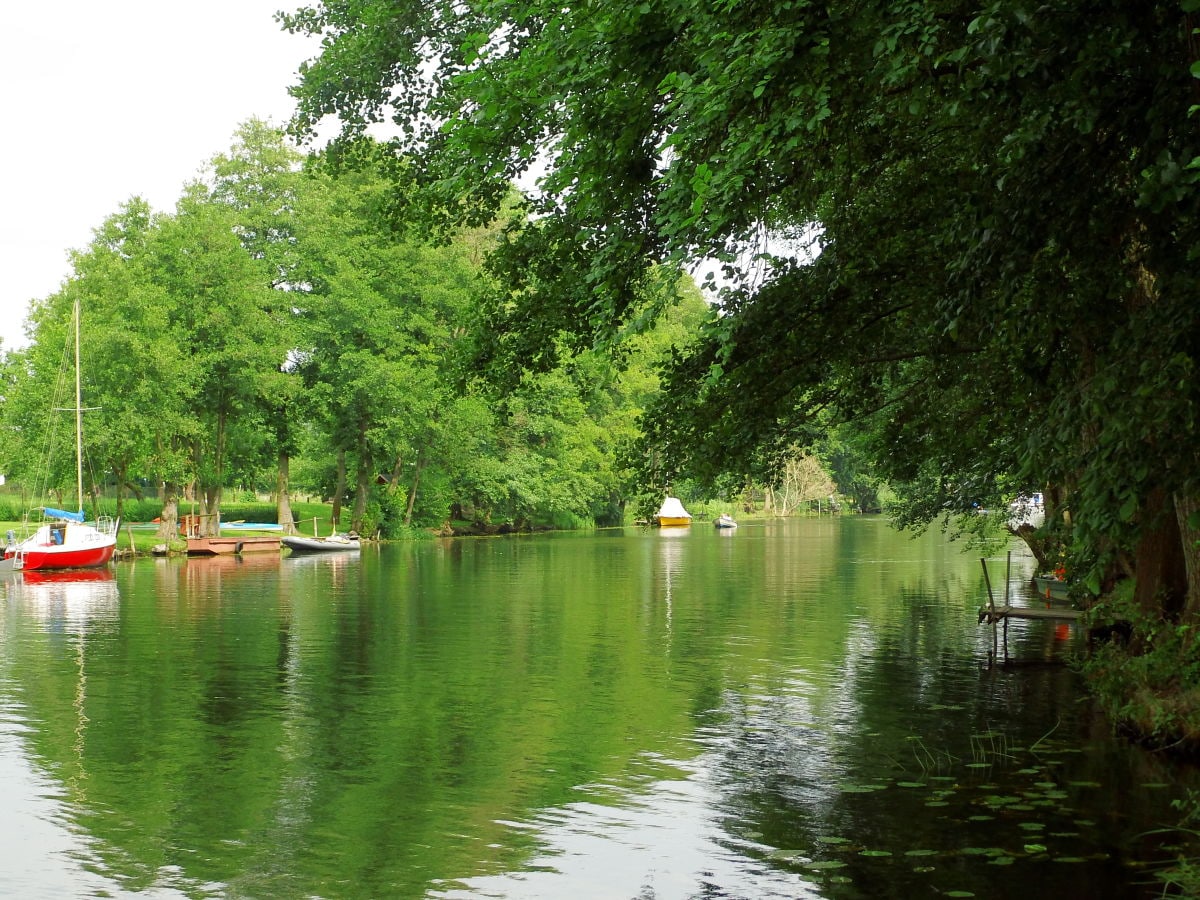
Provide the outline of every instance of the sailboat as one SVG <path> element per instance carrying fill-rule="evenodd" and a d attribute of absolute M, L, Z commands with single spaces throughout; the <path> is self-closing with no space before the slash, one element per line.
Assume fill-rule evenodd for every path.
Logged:
<path fill-rule="evenodd" d="M 75 418 L 77 493 L 80 509 L 76 512 L 41 506 L 44 522 L 30 537 L 6 547 L 4 556 L 16 570 L 54 570 L 102 567 L 108 564 L 115 550 L 118 522 L 110 516 L 100 516 L 93 524 L 86 523 L 83 508 L 83 472 L 82 415 L 80 377 L 80 306 L 76 298 L 73 310 L 75 369 Z"/>

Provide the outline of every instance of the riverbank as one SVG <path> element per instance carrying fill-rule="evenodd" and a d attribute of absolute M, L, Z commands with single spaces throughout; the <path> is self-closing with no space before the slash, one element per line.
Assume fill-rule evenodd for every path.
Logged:
<path fill-rule="evenodd" d="M 1200 646 L 1191 627 L 1149 618 L 1133 603 L 1132 583 L 1125 583 L 1112 595 L 1098 602 L 1088 613 L 1094 637 L 1086 657 L 1078 664 L 1082 674 L 1116 728 L 1129 738 L 1148 747 L 1200 762 Z"/>
<path fill-rule="evenodd" d="M 1200 761 L 1200 648 L 1191 627 L 1150 619 L 1138 610 L 1132 599 L 1132 585 L 1126 585 L 1088 611 L 1096 639 L 1078 665 L 1086 685 L 1118 734 L 1130 742 L 1171 757 L 1179 765 L 1193 766 Z M 1200 868 L 1194 860 L 1181 856 L 1171 868 L 1159 874 L 1168 887 L 1162 896 L 1200 896 Z M 1179 830 L 1191 833 L 1200 820 L 1200 797 L 1190 793 L 1187 799 L 1176 804 L 1179 814 Z"/>

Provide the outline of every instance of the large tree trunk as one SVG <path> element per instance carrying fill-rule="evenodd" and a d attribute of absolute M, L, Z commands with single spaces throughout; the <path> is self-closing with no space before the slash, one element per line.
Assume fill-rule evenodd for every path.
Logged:
<path fill-rule="evenodd" d="M 127 479 L 126 468 L 122 466 L 113 466 L 113 474 L 115 478 L 116 492 L 116 517 L 118 521 L 124 519 L 125 491 L 125 487 Z"/>
<path fill-rule="evenodd" d="M 290 505 L 290 456 L 285 450 L 280 450 L 278 460 L 277 491 L 277 520 L 282 527 L 283 533 L 291 535 L 296 534 L 296 528 L 292 511 Z"/>
<path fill-rule="evenodd" d="M 201 536 L 218 536 L 220 532 L 220 515 L 222 488 L 220 484 L 206 485 L 201 493 Z"/>
<path fill-rule="evenodd" d="M 1162 489 L 1155 489 L 1145 499 L 1142 509 L 1142 536 L 1137 546 L 1135 559 L 1136 573 L 1135 602 L 1143 612 L 1152 617 L 1177 616 L 1183 611 L 1188 593 L 1188 575 L 1178 517 L 1172 501 Z"/>
<path fill-rule="evenodd" d="M 156 536 L 164 542 L 169 542 L 176 537 L 178 529 L 178 509 L 179 487 L 175 482 L 165 482 L 163 489 L 163 501 L 159 528 Z"/>
<path fill-rule="evenodd" d="M 1174 497 L 1177 524 L 1181 537 L 1181 549 L 1184 559 L 1187 582 L 1187 590 L 1184 604 L 1183 619 L 1189 622 L 1200 622 L 1200 529 L 1195 528 L 1191 523 L 1192 516 L 1200 510 L 1200 500 L 1194 497 L 1184 497 L 1178 494 Z"/>
<path fill-rule="evenodd" d="M 412 515 L 414 509 L 420 481 L 421 474 L 424 466 L 424 454 L 421 450 L 417 455 L 411 484 L 408 493 L 405 512 L 403 522 L 406 527 L 411 525 Z"/>
<path fill-rule="evenodd" d="M 369 452 L 366 427 L 361 425 L 356 442 L 357 458 L 355 500 L 351 523 L 353 530 L 363 534 L 364 519 L 372 485 L 375 479 L 374 465 Z"/>
<path fill-rule="evenodd" d="M 374 479 L 369 462 L 360 459 L 357 471 L 354 508 L 352 514 L 352 528 L 362 534 L 367 505 Z"/>
<path fill-rule="evenodd" d="M 342 502 L 346 487 L 346 476 L 345 453 L 343 449 L 339 449 L 336 458 L 336 480 L 332 500 L 331 520 L 335 528 L 341 521 Z"/>

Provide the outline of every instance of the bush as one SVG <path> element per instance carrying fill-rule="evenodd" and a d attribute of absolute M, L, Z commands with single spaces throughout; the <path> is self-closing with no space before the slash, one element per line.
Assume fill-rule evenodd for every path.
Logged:
<path fill-rule="evenodd" d="M 1090 635 L 1105 637 L 1079 665 L 1103 708 L 1114 723 L 1150 745 L 1193 752 L 1200 751 L 1200 643 L 1193 628 L 1146 615 L 1133 600 L 1133 582 L 1123 582 L 1113 594 L 1098 602 L 1089 612 L 1087 620 Z"/>

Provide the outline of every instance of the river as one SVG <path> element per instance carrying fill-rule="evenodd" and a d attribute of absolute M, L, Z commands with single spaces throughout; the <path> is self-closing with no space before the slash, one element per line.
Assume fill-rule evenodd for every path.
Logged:
<path fill-rule="evenodd" d="M 730 534 L 699 523 L 681 531 L 635 529 L 373 546 L 349 555 L 147 560 L 119 563 L 108 580 L 6 578 L 0 635 L 0 895 L 18 897 L 461 898 L 840 898 L 954 896 L 1042 898 L 1162 896 L 1152 872 L 1181 852 L 1180 809 L 1195 787 L 1194 773 L 1115 739 L 1064 660 L 1086 649 L 1077 627 L 1035 621 L 1010 626 L 1007 665 L 990 665 L 991 629 L 976 618 L 986 596 L 979 555 L 935 532 L 914 538 L 868 516 L 744 523 Z M 1025 599 L 1031 560 L 1014 551 L 1009 591 Z M 993 590 L 1003 592 L 1007 555 L 988 558 Z"/>

